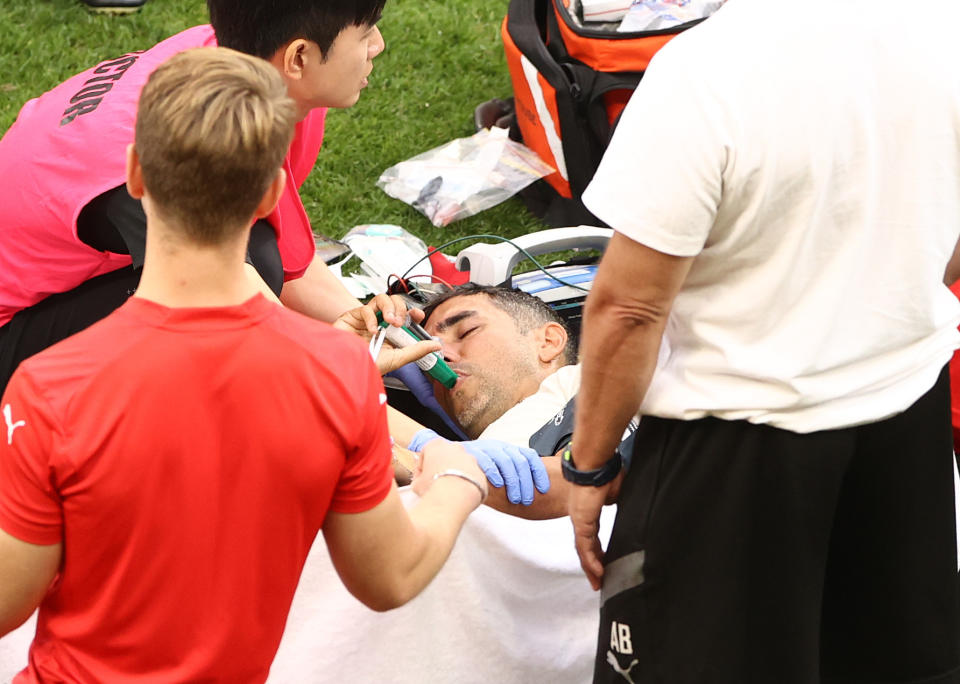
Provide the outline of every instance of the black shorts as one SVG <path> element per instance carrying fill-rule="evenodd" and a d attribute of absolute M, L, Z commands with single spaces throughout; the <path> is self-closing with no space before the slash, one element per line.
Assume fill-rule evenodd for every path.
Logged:
<path fill-rule="evenodd" d="M 708 418 L 689 422 L 644 417 L 637 433 L 633 465 L 621 489 L 618 514 L 606 556 L 595 682 L 650 684 L 780 684 L 914 682 L 960 682 L 960 638 L 957 545 L 948 378 L 945 370 L 934 387 L 904 413 L 874 424 L 802 435 L 767 426 Z"/>

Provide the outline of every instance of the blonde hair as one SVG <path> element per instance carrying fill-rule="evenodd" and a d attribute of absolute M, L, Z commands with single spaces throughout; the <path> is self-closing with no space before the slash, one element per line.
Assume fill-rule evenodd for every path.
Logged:
<path fill-rule="evenodd" d="M 175 55 L 152 72 L 140 96 L 135 135 L 135 148 L 141 164 L 144 184 L 159 215 L 183 229 L 186 237 L 200 244 L 214 245 L 234 236 L 241 225 L 244 229 L 280 168 L 291 142 L 297 117 L 295 107 L 278 72 L 268 62 L 223 47 L 196 48 Z"/>

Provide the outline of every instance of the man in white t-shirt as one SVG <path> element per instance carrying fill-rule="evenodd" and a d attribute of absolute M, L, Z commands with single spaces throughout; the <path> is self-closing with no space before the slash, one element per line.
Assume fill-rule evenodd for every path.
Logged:
<path fill-rule="evenodd" d="M 583 567 L 595 588 L 604 587 L 594 681 L 733 682 L 960 682 L 956 541 L 946 364 L 958 342 L 960 311 L 941 279 L 960 232 L 960 45 L 955 36 L 960 4 L 947 0 L 924 3 L 923 32 L 905 27 L 902 2 L 731 0 L 716 15 L 673 40 L 658 53 L 624 113 L 607 153 L 583 199 L 592 212 L 616 230 L 587 301 L 581 350 L 583 377 L 573 447 L 563 473 L 584 486 L 573 486 L 570 508 Z M 609 458 L 623 425 L 639 411 L 642 416 L 633 463 L 620 488 L 618 521 L 605 555 L 593 531 L 617 463 Z M 670 351 L 657 361 L 661 337 Z"/>

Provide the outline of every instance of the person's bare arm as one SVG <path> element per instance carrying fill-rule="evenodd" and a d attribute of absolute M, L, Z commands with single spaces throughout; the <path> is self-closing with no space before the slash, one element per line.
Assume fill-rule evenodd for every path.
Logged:
<path fill-rule="evenodd" d="M 529 519 L 547 519 L 567 516 L 566 482 L 562 479 L 558 458 L 541 458 L 550 480 L 550 489 L 545 493 L 541 493 L 535 496 L 531 504 L 512 503 L 508 500 L 506 487 L 490 487 L 486 504 L 501 512 Z M 403 413 L 388 406 L 387 413 L 390 433 L 395 442 L 403 447 L 408 447 L 415 434 L 425 428 Z"/>
<path fill-rule="evenodd" d="M 531 504 L 527 505 L 511 503 L 507 498 L 505 488 L 491 488 L 486 505 L 504 513 L 531 520 L 538 520 L 565 517 L 568 513 L 567 507 L 570 485 L 562 476 L 559 457 L 547 457 L 541 459 L 550 479 L 550 488 L 548 492 L 536 495 Z"/>
<path fill-rule="evenodd" d="M 362 305 L 346 288 L 321 259 L 315 257 L 302 276 L 285 282 L 281 291 L 280 300 L 285 306 L 313 318 L 332 323 L 344 312 Z"/>
<path fill-rule="evenodd" d="M 960 278 L 960 241 L 955 246 L 954 251 L 947 265 L 944 275 L 944 283 L 949 287 Z"/>
<path fill-rule="evenodd" d="M 392 463 L 395 483 L 399 486 L 405 486 L 411 483 L 418 469 L 419 454 L 411 451 L 394 443 L 391 448 L 392 454 Z"/>
<path fill-rule="evenodd" d="M 569 498 L 573 486 L 562 477 L 560 455 L 542 458 L 550 480 L 550 489 L 547 493 L 536 496 L 532 504 L 528 505 L 509 503 L 504 488 L 492 488 L 485 504 L 495 509 L 514 516 L 532 520 L 541 520 L 567 517 Z M 622 477 L 622 473 L 611 483 L 612 487 L 608 492 L 605 504 L 615 503 Z"/>
<path fill-rule="evenodd" d="M 453 475 L 433 480 L 433 475 L 451 468 L 461 471 L 474 480 L 486 491 L 486 480 L 472 457 L 456 444 L 439 440 L 425 446 L 422 462 L 425 468 L 414 484 L 414 489 L 423 495 L 409 510 L 404 508 L 395 486 L 384 501 L 369 511 L 353 514 L 329 512 L 323 527 L 323 532 L 333 564 L 345 586 L 357 599 L 374 610 L 384 611 L 404 604 L 425 588 L 446 561 L 462 525 L 468 516 L 482 501 L 481 491 L 474 484 Z"/>
<path fill-rule="evenodd" d="M 49 545 L 35 545 L 20 540 L 0 529 L 0 637 L 22 625 L 38 606 L 58 571 L 63 547 L 60 543 Z"/>
<path fill-rule="evenodd" d="M 673 301 L 689 271 L 693 258 L 667 255 L 615 233 L 606 250 L 585 306 L 580 356 L 583 367 L 572 449 L 574 464 L 580 470 L 590 470 L 602 466 L 614 452 L 629 421 L 636 413 L 648 388 L 655 369 L 662 336 Z M 603 487 L 573 486 L 569 496 L 569 508 L 582 565 L 593 587 L 598 589 L 603 572 L 602 551 L 597 535 L 599 511 L 608 498 L 614 482 Z"/>
<path fill-rule="evenodd" d="M 409 446 L 415 434 L 426 428 L 400 411 L 389 406 L 387 408 L 387 416 L 390 435 L 395 441 L 398 444 L 405 448 Z"/>

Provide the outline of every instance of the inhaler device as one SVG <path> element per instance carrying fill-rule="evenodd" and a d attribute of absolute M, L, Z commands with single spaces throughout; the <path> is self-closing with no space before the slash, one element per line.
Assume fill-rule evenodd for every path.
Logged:
<path fill-rule="evenodd" d="M 407 324 L 401 327 L 388 324 L 378 313 L 379 326 L 385 329 L 385 338 L 395 346 L 401 348 L 414 344 L 420 341 L 432 339 L 421 326 L 408 320 Z M 414 362 L 419 368 L 448 389 L 452 389 L 458 380 L 458 375 L 446 364 L 439 352 L 432 352 Z"/>

